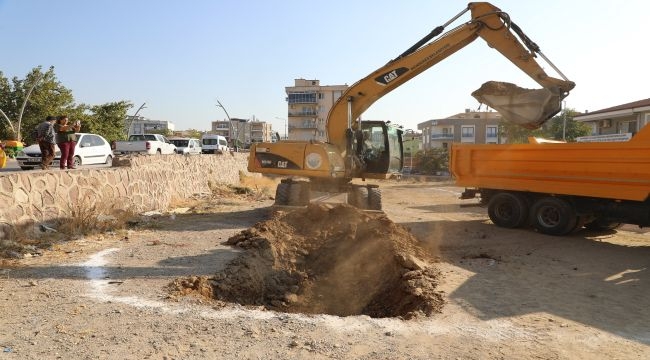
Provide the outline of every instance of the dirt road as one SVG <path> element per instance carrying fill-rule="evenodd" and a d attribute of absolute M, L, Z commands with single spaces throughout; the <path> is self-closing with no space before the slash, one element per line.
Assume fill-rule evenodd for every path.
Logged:
<path fill-rule="evenodd" d="M 529 230 L 506 230 L 491 225 L 483 208 L 459 206 L 459 189 L 442 183 L 382 183 L 384 209 L 391 221 L 408 227 L 424 247 L 439 255 L 440 283 L 446 302 L 441 313 L 428 318 L 405 321 L 393 318 L 375 319 L 365 316 L 302 315 L 273 312 L 233 305 L 222 308 L 201 297 L 171 297 L 167 287 L 174 279 L 190 276 L 210 276 L 240 254 L 238 250 L 222 244 L 229 237 L 268 217 L 271 202 L 221 201 L 207 209 L 207 213 L 164 215 L 126 236 L 114 234 L 89 237 L 62 244 L 40 256 L 20 260 L 18 264 L 0 269 L 0 359 L 451 359 L 650 359 L 650 234 L 631 227 L 606 234 L 580 232 L 569 237 L 548 237 Z"/>

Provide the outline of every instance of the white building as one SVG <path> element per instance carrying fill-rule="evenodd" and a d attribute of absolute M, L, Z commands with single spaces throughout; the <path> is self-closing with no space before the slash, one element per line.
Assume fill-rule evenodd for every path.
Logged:
<path fill-rule="evenodd" d="M 164 133 L 168 131 L 172 132 L 176 129 L 172 122 L 164 120 L 155 120 L 147 119 L 141 116 L 135 117 L 131 116 L 127 116 L 128 135 L 139 134 L 152 133 L 150 132 L 159 133 Z"/>

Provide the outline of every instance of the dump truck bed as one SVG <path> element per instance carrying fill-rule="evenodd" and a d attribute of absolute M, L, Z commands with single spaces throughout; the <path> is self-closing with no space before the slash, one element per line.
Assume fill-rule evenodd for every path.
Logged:
<path fill-rule="evenodd" d="M 553 143 L 505 144 L 452 144 L 450 156 L 450 169 L 457 185 L 469 188 L 512 190 L 624 200 L 646 201 L 650 193 L 650 127 L 646 126 L 627 142 Z"/>

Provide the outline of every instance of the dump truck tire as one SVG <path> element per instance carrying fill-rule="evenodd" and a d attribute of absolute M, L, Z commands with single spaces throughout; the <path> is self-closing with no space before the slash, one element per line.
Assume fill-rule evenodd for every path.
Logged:
<path fill-rule="evenodd" d="M 502 192 L 492 196 L 488 204 L 488 214 L 493 223 L 498 226 L 506 228 L 518 228 L 527 223 L 529 211 L 527 201 L 519 194 L 507 192 Z"/>
<path fill-rule="evenodd" d="M 537 200 L 534 204 L 532 208 L 533 226 L 540 232 L 544 234 L 558 236 L 567 234 L 575 229 L 578 218 L 575 210 L 571 203 L 561 198 L 553 197 L 544 197 Z"/>

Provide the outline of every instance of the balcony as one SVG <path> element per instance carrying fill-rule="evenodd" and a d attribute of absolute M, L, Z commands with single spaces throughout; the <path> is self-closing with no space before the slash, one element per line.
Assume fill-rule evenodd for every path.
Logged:
<path fill-rule="evenodd" d="M 291 125 L 288 126 L 290 130 L 293 129 L 317 129 L 318 127 L 316 123 L 312 122 L 305 122 L 301 123 L 295 123 Z"/>
<path fill-rule="evenodd" d="M 452 133 L 434 133 L 430 135 L 431 140 L 433 141 L 448 140 L 453 140 L 454 138 L 454 134 Z"/>
<path fill-rule="evenodd" d="M 317 102 L 317 94 L 314 92 L 299 92 L 295 93 L 289 93 L 287 98 L 286 99 L 289 105 L 290 104 L 301 104 L 299 103 L 316 104 Z"/>
<path fill-rule="evenodd" d="M 299 117 L 312 116 L 316 116 L 317 114 L 316 110 L 312 110 L 314 111 L 308 111 L 290 112 L 289 111 L 288 116 L 293 117 Z"/>

